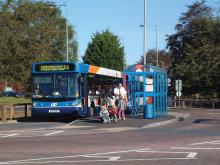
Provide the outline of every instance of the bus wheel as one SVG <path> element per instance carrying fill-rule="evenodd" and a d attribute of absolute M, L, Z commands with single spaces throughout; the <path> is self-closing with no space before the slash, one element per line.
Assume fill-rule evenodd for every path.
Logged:
<path fill-rule="evenodd" d="M 49 116 L 45 119 L 47 119 L 47 121 L 52 122 L 56 119 L 55 118 L 51 116 Z"/>
<path fill-rule="evenodd" d="M 72 119 L 74 120 L 80 118 L 79 113 L 78 115 L 78 111 L 74 111 L 72 114 Z"/>

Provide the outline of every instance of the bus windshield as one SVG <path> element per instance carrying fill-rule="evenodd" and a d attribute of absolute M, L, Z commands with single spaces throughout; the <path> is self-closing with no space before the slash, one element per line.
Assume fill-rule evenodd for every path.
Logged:
<path fill-rule="evenodd" d="M 77 82 L 77 74 L 70 74 L 72 75 L 66 74 L 51 74 L 47 75 L 43 74 L 45 75 L 34 75 L 33 78 L 33 99 L 48 98 L 73 98 L 78 97 L 79 94 Z"/>

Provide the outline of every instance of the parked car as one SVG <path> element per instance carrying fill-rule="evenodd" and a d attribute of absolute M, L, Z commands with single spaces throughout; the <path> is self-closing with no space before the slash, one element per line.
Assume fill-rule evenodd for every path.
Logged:
<path fill-rule="evenodd" d="M 25 97 L 25 95 L 23 93 L 14 91 L 6 91 L 8 92 L 3 92 L 2 95 L 8 97 Z"/>

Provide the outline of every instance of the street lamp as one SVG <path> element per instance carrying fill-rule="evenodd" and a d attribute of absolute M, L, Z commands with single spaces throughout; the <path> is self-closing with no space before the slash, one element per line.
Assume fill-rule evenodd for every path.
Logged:
<path fill-rule="evenodd" d="M 146 26 L 155 27 L 155 40 L 156 52 L 157 62 L 157 66 L 159 66 L 159 60 L 158 47 L 158 43 L 157 39 L 158 33 L 157 34 L 158 29 L 157 25 L 146 25 L 145 28 Z M 144 25 L 140 25 L 140 27 L 144 27 Z M 145 58 L 145 53 L 144 56 Z M 146 60 L 146 58 L 144 59 Z M 145 47 L 144 48 L 145 50 Z M 146 62 L 147 61 L 145 61 L 145 62 Z"/>
<path fill-rule="evenodd" d="M 69 48 L 69 44 L 68 31 L 68 17 L 67 4 L 67 0 L 65 0 L 65 2 L 63 4 L 59 5 L 56 6 L 65 6 L 66 10 L 66 60 L 68 63 L 69 59 L 69 50 L 68 52 Z M 52 7 L 54 7 L 54 5 L 49 5 Z"/>
<path fill-rule="evenodd" d="M 67 4 L 67 0 L 65 1 L 66 11 L 66 60 L 68 63 L 69 59 L 69 50 L 68 52 L 69 48 L 69 44 L 68 31 L 68 19 L 67 15 L 68 17 Z"/>
<path fill-rule="evenodd" d="M 148 1 L 144 0 L 144 36 L 143 49 L 144 63 L 145 66 L 146 64 L 146 57 L 145 52 L 146 54 L 146 47 L 147 37 L 146 30 L 147 32 L 146 27 L 146 14 L 147 2 Z"/>

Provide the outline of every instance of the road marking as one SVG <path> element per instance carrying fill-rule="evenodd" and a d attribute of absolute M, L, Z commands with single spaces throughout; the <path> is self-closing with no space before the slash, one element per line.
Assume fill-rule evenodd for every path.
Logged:
<path fill-rule="evenodd" d="M 10 134 L 8 135 L 2 136 L 2 138 L 10 137 L 15 136 L 20 134 Z"/>
<path fill-rule="evenodd" d="M 177 153 L 185 154 L 189 154 L 193 152 L 179 152 L 165 151 L 135 151 L 138 152 L 143 152 L 156 153 L 176 153 L 179 154 Z"/>
<path fill-rule="evenodd" d="M 141 152 L 156 153 L 161 153 L 165 154 L 163 153 L 167 154 L 165 153 L 172 154 L 187 154 L 186 158 L 195 158 L 196 157 L 198 153 L 196 152 L 179 152 L 165 151 L 145 151 L 141 150 L 143 151 L 135 151 L 137 152 Z"/>
<path fill-rule="evenodd" d="M 207 144 L 216 143 L 220 142 L 220 140 L 216 141 L 211 141 L 198 143 L 193 143 L 189 145 L 198 145 Z"/>
<path fill-rule="evenodd" d="M 174 149 L 187 150 L 220 150 L 220 148 L 197 148 L 183 147 L 170 147 L 170 149 Z"/>
<path fill-rule="evenodd" d="M 195 158 L 196 157 L 198 153 L 196 152 L 192 152 L 188 154 L 187 157 L 188 158 Z"/>
<path fill-rule="evenodd" d="M 75 120 L 71 122 L 66 125 L 67 126 L 69 126 L 78 121 L 79 120 Z"/>
<path fill-rule="evenodd" d="M 167 157 L 163 158 L 159 157 L 160 158 L 143 158 L 137 159 L 139 158 L 129 159 L 119 159 L 122 157 L 118 156 L 110 156 L 107 154 L 117 154 L 121 153 L 138 152 L 146 152 L 150 149 L 149 148 L 145 148 L 143 149 L 127 150 L 123 151 L 119 151 L 102 153 L 89 154 L 81 155 L 77 155 L 58 157 L 52 157 L 33 159 L 20 160 L 14 161 L 0 162 L 0 164 L 35 164 L 62 163 L 78 163 L 97 162 L 110 162 L 114 161 L 119 162 L 138 161 L 149 161 L 168 160 L 190 160 L 197 159 L 196 157 L 197 153 L 193 152 L 178 152 L 178 153 L 184 153 L 188 153 L 187 157 L 179 158 L 171 158 Z M 100 159 L 93 160 L 95 159 L 87 160 L 53 160 L 56 159 L 75 158 L 77 157 L 82 157 L 107 158 L 109 159 L 104 159 L 98 160 Z M 177 152 L 161 151 L 150 151 L 153 152 L 159 152 L 176 153 Z"/>
<path fill-rule="evenodd" d="M 115 161 L 121 158 L 120 156 L 98 156 L 100 155 L 95 156 L 91 155 L 93 156 L 87 155 L 82 157 L 91 158 L 108 158 L 108 161 Z"/>
<path fill-rule="evenodd" d="M 121 158 L 122 157 L 118 156 L 116 157 L 111 157 L 107 160 L 110 161 L 115 161 Z"/>
<path fill-rule="evenodd" d="M 61 161 L 52 160 L 50 161 L 43 161 L 39 162 L 33 161 L 21 162 L 17 161 L 11 162 L 0 162 L 0 164 L 22 164 L 20 163 L 25 164 L 41 164 L 58 163 L 82 163 L 99 162 L 113 162 L 110 160 L 74 160 L 76 161 L 72 160 L 73 161 L 69 160 L 65 160 Z M 140 161 L 152 161 L 169 160 L 189 160 L 198 159 L 196 158 L 149 158 L 143 159 L 145 158 L 141 159 L 142 158 L 138 159 L 138 158 L 136 159 L 125 159 L 115 160 L 115 162 L 123 162 Z"/>
<path fill-rule="evenodd" d="M 44 136 L 48 136 L 56 134 L 63 132 L 65 131 L 56 131 L 51 133 L 45 134 L 44 135 Z"/>
<path fill-rule="evenodd" d="M 79 157 L 92 156 L 100 155 L 115 154 L 122 153 L 135 152 L 141 150 L 147 150 L 150 148 L 144 148 L 142 149 L 135 149 L 131 150 L 117 151 L 112 152 L 100 153 L 89 154 L 79 155 L 71 155 L 67 156 L 53 157 L 46 157 L 34 159 L 30 159 L 18 160 L 12 161 L 0 162 L 0 164 L 8 164 L 19 163 L 23 163 L 33 161 L 40 161 L 45 160 L 58 159 L 73 158 Z"/>

